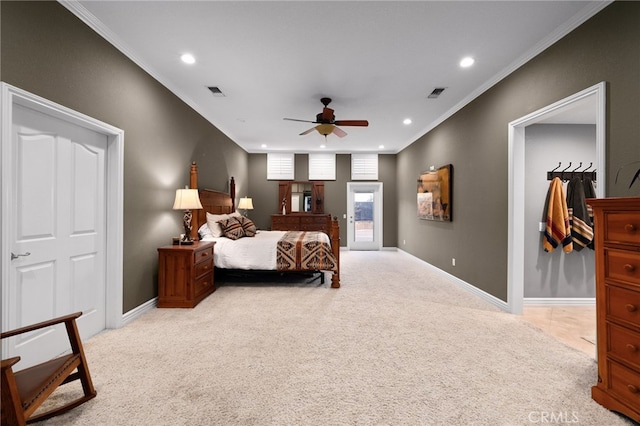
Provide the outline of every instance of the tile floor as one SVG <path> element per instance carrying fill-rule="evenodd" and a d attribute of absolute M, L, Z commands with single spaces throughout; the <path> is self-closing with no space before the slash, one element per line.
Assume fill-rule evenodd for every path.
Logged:
<path fill-rule="evenodd" d="M 524 306 L 522 318 L 568 345 L 586 353 L 595 359 L 596 314 L 595 306 Z"/>

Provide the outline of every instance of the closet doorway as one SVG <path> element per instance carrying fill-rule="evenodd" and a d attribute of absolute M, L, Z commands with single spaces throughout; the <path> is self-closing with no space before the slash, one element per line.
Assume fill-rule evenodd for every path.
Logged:
<path fill-rule="evenodd" d="M 602 82 L 512 122 L 508 124 L 509 134 L 509 215 L 508 238 L 509 253 L 508 266 L 508 289 L 507 302 L 511 313 L 522 314 L 524 301 L 525 248 L 524 246 L 526 227 L 538 225 L 525 222 L 526 207 L 525 172 L 526 159 L 525 150 L 525 129 L 529 126 L 542 123 L 595 123 L 595 159 L 592 170 L 597 170 L 597 178 L 596 197 L 603 197 L 605 185 L 605 122 L 606 84 Z"/>

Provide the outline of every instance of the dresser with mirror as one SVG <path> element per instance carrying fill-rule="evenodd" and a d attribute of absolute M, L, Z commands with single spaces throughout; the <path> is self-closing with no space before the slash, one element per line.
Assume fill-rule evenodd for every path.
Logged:
<path fill-rule="evenodd" d="M 330 219 L 330 215 L 324 213 L 324 181 L 279 181 L 279 196 L 278 200 L 279 212 L 271 216 L 271 230 L 298 230 L 309 231 L 322 230 L 323 228 Z"/>

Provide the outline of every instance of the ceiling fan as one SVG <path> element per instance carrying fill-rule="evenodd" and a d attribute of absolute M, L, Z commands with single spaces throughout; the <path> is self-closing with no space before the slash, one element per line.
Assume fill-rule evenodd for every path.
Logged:
<path fill-rule="evenodd" d="M 341 138 L 348 134 L 337 126 L 359 126 L 364 127 L 368 126 L 368 120 L 335 120 L 334 110 L 328 107 L 328 105 L 331 101 L 331 99 L 325 97 L 320 99 L 324 107 L 322 112 L 316 115 L 316 121 L 303 120 L 290 118 L 283 118 L 286 120 L 304 122 L 317 124 L 317 126 L 311 128 L 301 133 L 300 135 L 305 135 L 310 133 L 315 130 L 326 137 L 328 135 L 332 133 Z"/>

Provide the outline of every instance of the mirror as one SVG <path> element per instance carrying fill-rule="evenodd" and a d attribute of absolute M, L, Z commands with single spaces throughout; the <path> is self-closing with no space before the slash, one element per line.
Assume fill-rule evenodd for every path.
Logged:
<path fill-rule="evenodd" d="M 295 182 L 291 184 L 291 212 L 312 212 L 312 187 L 311 183 L 307 182 L 306 183 L 300 182 Z"/>
<path fill-rule="evenodd" d="M 279 181 L 279 200 L 278 198 L 279 214 L 284 206 L 287 213 L 297 213 L 320 214 L 324 214 L 324 182 L 320 181 Z"/>

